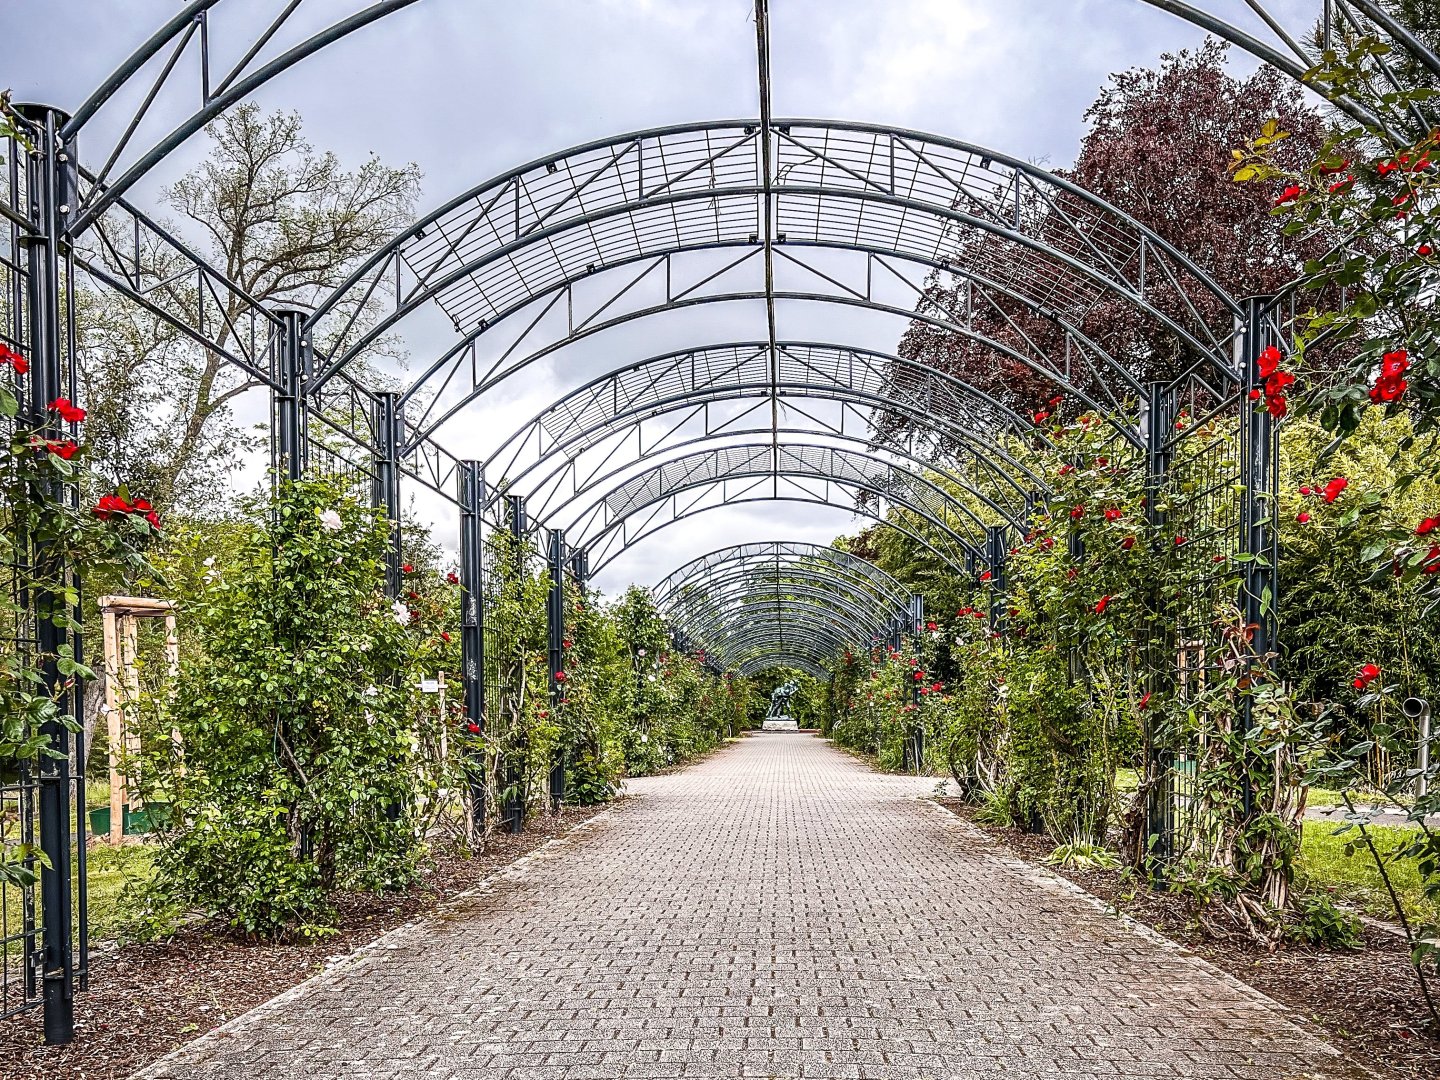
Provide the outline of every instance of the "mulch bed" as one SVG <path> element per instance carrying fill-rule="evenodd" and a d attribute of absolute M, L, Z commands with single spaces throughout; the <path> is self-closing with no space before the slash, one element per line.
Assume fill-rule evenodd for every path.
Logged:
<path fill-rule="evenodd" d="M 1425 1027 L 1426 1018 L 1405 941 L 1378 927 L 1365 925 L 1362 949 L 1324 949 L 1290 944 L 1273 954 L 1241 937 L 1215 938 L 1198 924 L 1191 903 L 1184 897 L 1151 890 L 1142 882 L 1117 870 L 1076 870 L 1048 867 L 1136 920 L 1153 928 L 1312 1022 L 1334 1046 L 1378 1075 L 1393 1080 L 1434 1080 L 1440 1076 L 1440 1037 Z M 1021 859 L 1039 866 L 1056 845 L 1050 838 L 977 822 L 969 805 L 954 799 L 938 799 L 941 805 L 977 826 Z"/>
<path fill-rule="evenodd" d="M 419 884 L 403 894 L 346 896 L 339 905 L 338 933 L 313 944 L 250 942 L 206 926 L 188 927 L 165 941 L 92 951 L 90 989 L 76 995 L 76 1039 L 66 1047 L 45 1047 L 38 1012 L 0 1023 L 0 1072 L 6 1080 L 60 1077 L 87 1080 L 123 1078 L 247 1010 L 266 1001 L 320 971 L 328 959 L 345 955 L 380 935 L 426 912 L 594 815 L 598 809 L 577 807 L 536 821 L 519 835 L 498 834 L 488 837 L 483 852 L 471 858 L 439 857 Z"/>

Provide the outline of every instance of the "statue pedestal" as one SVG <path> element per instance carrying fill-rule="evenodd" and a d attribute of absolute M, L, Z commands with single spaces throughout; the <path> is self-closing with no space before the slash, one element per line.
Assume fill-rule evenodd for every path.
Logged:
<path fill-rule="evenodd" d="M 768 731 L 798 731 L 798 722 L 792 718 L 786 717 L 775 717 L 773 718 L 766 718 L 763 722 L 763 730 Z"/>

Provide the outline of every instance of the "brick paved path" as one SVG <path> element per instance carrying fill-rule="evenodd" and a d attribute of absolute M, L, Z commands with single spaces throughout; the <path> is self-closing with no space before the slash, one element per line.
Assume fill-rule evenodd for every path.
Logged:
<path fill-rule="evenodd" d="M 976 830 L 917 796 L 933 782 L 876 774 L 811 735 L 757 734 L 682 773 L 631 784 L 637 798 L 525 861 L 449 914 L 394 933 L 340 966 L 160 1063 L 147 1074 L 159 1078 L 507 1078 L 822 1077 L 879 1078 L 1062 1077 L 1351 1078 L 1363 1075 L 1290 1021 L 1282 1009 L 1197 960 L 1112 918 L 1056 879 L 999 853 Z"/>

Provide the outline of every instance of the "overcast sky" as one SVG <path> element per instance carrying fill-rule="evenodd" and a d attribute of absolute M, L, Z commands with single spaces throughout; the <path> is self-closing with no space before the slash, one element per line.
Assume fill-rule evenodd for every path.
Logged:
<path fill-rule="evenodd" d="M 753 116 L 757 111 L 752 0 L 423 0 L 292 68 L 257 94 L 264 108 L 299 110 L 312 143 L 356 164 L 372 151 L 388 163 L 417 162 L 424 173 L 423 210 L 510 167 L 588 140 L 667 123 Z M 1058 168 L 1071 162 L 1083 132 L 1082 113 L 1112 71 L 1156 62 L 1161 53 L 1198 44 L 1202 36 L 1191 26 L 1135 0 L 772 0 L 774 109 L 777 116 L 841 118 L 919 129 L 992 147 Z M 74 108 L 129 51 L 178 8 L 176 0 L 0 0 L 1 82 L 17 98 Z M 685 560 L 727 543 L 766 539 L 825 541 L 860 524 L 848 510 L 775 503 L 712 511 L 659 533 L 613 563 L 597 583 L 611 593 L 633 579 L 649 585 Z M 614 365 L 619 348 L 648 356 L 678 345 L 673 335 L 646 340 L 642 331 L 617 344 L 538 370 L 439 433 L 440 441 L 463 456 L 479 456 L 565 388 Z M 235 29 L 264 27 L 283 5 L 282 0 L 226 0 L 218 5 L 213 33 L 217 55 L 234 56 Z M 278 47 L 362 7 L 364 0 L 306 0 Z M 892 350 L 904 324 L 861 313 L 839 331 L 861 345 Z M 131 195 L 143 207 L 204 151 L 197 137 Z M 154 125 L 141 130 L 152 139 L 199 96 L 193 79 L 159 104 Z M 80 156 L 92 166 L 129 112 L 102 113 Z M 1267 37 L 1243 0 L 1204 0 L 1202 6 Z M 685 329 L 720 341 L 764 336 L 764 326 L 715 324 Z M 1276 0 L 1268 5 L 1293 27 L 1302 27 L 1319 0 Z M 443 506 L 421 498 L 416 509 L 436 521 L 441 542 L 452 547 L 453 518 Z M 410 342 L 417 365 L 439 344 L 423 332 Z M 1254 66 L 1239 55 L 1231 63 L 1238 74 Z M 805 332 L 799 315 L 786 332 Z"/>

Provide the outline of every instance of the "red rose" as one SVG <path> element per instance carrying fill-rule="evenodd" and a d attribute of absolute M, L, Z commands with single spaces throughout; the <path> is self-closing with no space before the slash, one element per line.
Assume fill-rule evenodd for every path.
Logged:
<path fill-rule="evenodd" d="M 447 583 L 453 585 L 458 585 L 460 582 L 458 575 L 452 571 L 447 573 L 446 578 Z"/>
<path fill-rule="evenodd" d="M 1402 378 L 1381 376 L 1368 393 L 1371 401 L 1376 404 L 1389 403 L 1400 399 L 1408 388 L 1408 382 Z"/>
<path fill-rule="evenodd" d="M 1131 535 L 1124 538 L 1121 543 L 1122 550 L 1132 550 L 1136 542 L 1136 536 Z"/>
<path fill-rule="evenodd" d="M 402 573 L 406 574 L 410 574 L 414 573 L 414 567 L 408 563 L 404 563 L 401 568 Z"/>
<path fill-rule="evenodd" d="M 1303 196 L 1306 191 L 1297 185 L 1291 184 L 1286 187 L 1275 201 L 1275 206 L 1278 207 L 1286 205 L 1293 202 Z"/>
<path fill-rule="evenodd" d="M 1095 605 L 1094 608 L 1096 614 L 1103 614 L 1107 607 L 1111 599 L 1111 595 L 1105 595 L 1100 598 Z"/>
<path fill-rule="evenodd" d="M 73 405 L 68 398 L 60 397 L 50 402 L 48 408 L 52 411 L 57 412 L 63 421 L 71 423 L 79 423 L 84 421 L 86 417 L 86 411 Z"/>
<path fill-rule="evenodd" d="M 1409 369 L 1408 352 L 1404 350 L 1397 350 L 1382 355 L 1381 376 L 1401 376 Z"/>
<path fill-rule="evenodd" d="M 29 364 L 25 357 L 2 343 L 0 343 L 0 366 L 7 365 L 11 366 L 18 375 L 25 375 L 29 369 Z"/>
<path fill-rule="evenodd" d="M 103 520 L 109 520 L 114 514 L 129 514 L 134 508 L 124 499 L 115 494 L 108 494 L 100 497 L 92 512 Z"/>
<path fill-rule="evenodd" d="M 1345 490 L 1348 485 L 1348 479 L 1341 477 L 1336 477 L 1327 483 L 1323 491 L 1324 501 L 1328 504 L 1333 504 L 1341 493 Z"/>
<path fill-rule="evenodd" d="M 554 679 L 557 683 L 564 683 L 568 677 L 566 671 L 560 670 L 555 672 Z"/>
<path fill-rule="evenodd" d="M 451 636 L 448 632 L 442 631 L 440 635 L 441 640 L 448 643 L 452 640 Z"/>
<path fill-rule="evenodd" d="M 1304 485 L 1299 488 L 1299 493 L 1303 496 L 1310 496 L 1312 493 L 1312 488 L 1308 485 Z"/>
<path fill-rule="evenodd" d="M 1176 547 L 1182 546 L 1188 542 L 1188 537 L 1181 535 L 1174 537 L 1174 543 Z"/>
<path fill-rule="evenodd" d="M 991 580 L 992 576 L 992 572 L 986 569 L 980 576 L 979 581 L 986 581 Z"/>
<path fill-rule="evenodd" d="M 926 627 L 927 631 L 933 632 L 938 629 L 938 625 L 934 621 L 930 621 L 926 623 Z"/>
<path fill-rule="evenodd" d="M 1276 372 L 1282 359 L 1282 354 L 1276 345 L 1269 345 L 1257 358 L 1257 367 L 1259 375 L 1263 378 L 1267 378 Z"/>
<path fill-rule="evenodd" d="M 1295 383 L 1295 376 L 1289 372 L 1281 371 L 1276 371 L 1266 379 L 1264 390 L 1267 397 L 1275 397 L 1283 393 L 1287 388 Z"/>
<path fill-rule="evenodd" d="M 562 642 L 562 648 L 567 649 L 572 648 L 572 641 L 569 639 L 563 639 Z M 703 656 L 703 652 L 699 655 Z"/>
<path fill-rule="evenodd" d="M 1415 535 L 1420 536 L 1427 535 L 1435 529 L 1440 526 L 1440 518 L 1432 517 L 1427 517 L 1415 528 Z"/>
<path fill-rule="evenodd" d="M 481 730 L 478 724 L 470 721 L 467 725 L 467 731 L 471 734 L 479 734 Z"/>
<path fill-rule="evenodd" d="M 1152 692 L 1147 691 L 1143 696 L 1138 703 L 1138 709 L 1143 710 L 1147 708 L 1152 696 Z"/>
<path fill-rule="evenodd" d="M 1070 512 L 1070 517 L 1077 520 L 1083 517 L 1085 511 L 1085 507 L 1082 503 L 1072 508 Z"/>
<path fill-rule="evenodd" d="M 1353 684 L 1356 689 L 1364 690 L 1372 682 L 1381 675 L 1381 669 L 1373 663 L 1367 663 L 1360 670 L 1358 676 L 1354 679 Z"/>
<path fill-rule="evenodd" d="M 1304 524 L 1308 523 L 1311 519 L 1310 513 L 1303 512 L 1297 515 L 1297 522 Z"/>
<path fill-rule="evenodd" d="M 1428 244 L 1421 244 L 1417 249 L 1417 255 L 1424 257 L 1429 257 L 1433 252 L 1432 247 Z"/>
<path fill-rule="evenodd" d="M 1282 418 L 1287 414 L 1288 408 L 1285 397 L 1277 397 L 1267 398 L 1267 409 L 1271 416 L 1276 419 Z"/>

